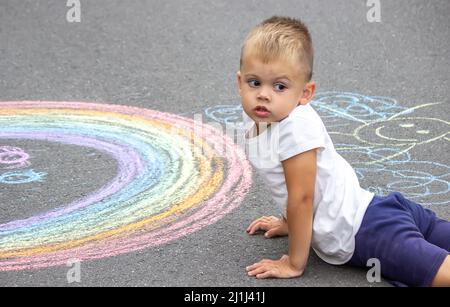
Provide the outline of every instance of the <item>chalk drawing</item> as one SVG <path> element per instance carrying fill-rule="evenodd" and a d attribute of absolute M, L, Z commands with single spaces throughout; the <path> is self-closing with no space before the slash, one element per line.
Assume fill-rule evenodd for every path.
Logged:
<path fill-rule="evenodd" d="M 20 148 L 16 147 L 8 146 L 0 146 L 0 168 L 7 169 L 19 169 L 31 166 L 31 163 L 27 160 L 29 160 L 30 156 Z M 36 182 L 42 182 L 47 173 L 41 172 L 36 172 L 32 170 L 25 170 L 12 172 L 0 173 L 0 183 L 7 184 L 22 184 Z"/>
<path fill-rule="evenodd" d="M 242 122 L 242 109 L 241 105 L 216 105 L 218 106 L 209 107 L 205 109 L 205 116 L 215 121 L 227 125 L 234 125 L 238 124 Z"/>
<path fill-rule="evenodd" d="M 331 92 L 318 92 L 311 103 L 320 115 L 329 133 L 333 139 L 337 151 L 352 164 L 360 180 L 364 179 L 369 174 L 376 175 L 388 181 L 384 186 L 370 186 L 366 189 L 383 195 L 393 191 L 400 191 L 416 202 L 426 205 L 450 204 L 450 173 L 449 166 L 442 163 L 415 160 L 412 156 L 413 149 L 420 146 L 425 146 L 441 141 L 449 141 L 450 126 L 448 121 L 436 118 L 412 116 L 417 110 L 431 107 L 441 103 L 427 103 L 408 108 L 401 105 L 395 99 L 379 96 L 369 96 L 348 92 L 329 91 Z M 238 105 L 220 105 L 206 108 L 203 112 L 207 118 L 222 124 L 234 125 L 238 128 L 242 123 L 242 106 Z M 340 137 L 347 141 L 343 143 L 336 141 Z M 443 200 L 437 201 L 438 196 Z"/>
<path fill-rule="evenodd" d="M 69 259 L 75 258 L 83 261 L 113 256 L 162 244 L 194 232 L 217 221 L 237 207 L 242 201 L 251 186 L 252 171 L 244 152 L 225 135 L 209 125 L 202 125 L 202 129 L 194 131 L 194 120 L 172 114 L 132 107 L 102 104 L 70 102 L 23 101 L 19 102 L 0 102 L 0 139 L 27 140 L 42 140 L 86 147 L 108 154 L 117 161 L 118 172 L 114 178 L 98 190 L 80 199 L 35 216 L 0 224 L 0 271 L 23 270 L 65 265 Z M 229 150 L 226 157 L 218 155 L 211 142 L 224 144 Z M 173 126 L 178 126 L 178 133 L 173 133 Z"/>
<path fill-rule="evenodd" d="M 28 160 L 30 156 L 21 149 L 21 148 L 9 146 L 0 146 L 0 167 L 4 169 L 10 169 L 25 168 L 31 165 Z"/>
<path fill-rule="evenodd" d="M 0 183 L 9 184 L 21 184 L 35 182 L 42 182 L 47 174 L 43 172 L 36 172 L 32 169 L 29 170 L 9 172 L 1 174 L 0 175 Z"/>

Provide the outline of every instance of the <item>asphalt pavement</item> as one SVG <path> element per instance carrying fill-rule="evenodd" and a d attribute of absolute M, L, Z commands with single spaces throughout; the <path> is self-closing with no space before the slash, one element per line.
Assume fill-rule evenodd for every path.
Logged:
<path fill-rule="evenodd" d="M 80 22 L 68 22 L 66 1 L 28 0 L 1 0 L 0 5 L 0 101 L 45 101 L 82 102 L 137 107 L 192 118 L 200 114 L 205 121 L 225 122 L 208 111 L 218 106 L 219 113 L 230 107 L 239 115 L 239 99 L 236 82 L 241 44 L 249 30 L 264 19 L 274 15 L 285 15 L 302 19 L 309 26 L 315 49 L 314 79 L 317 83 L 318 96 L 314 104 L 326 123 L 337 148 L 358 171 L 362 186 L 380 193 L 398 190 L 431 208 L 442 218 L 450 219 L 449 101 L 450 51 L 450 2 L 446 0 L 381 0 L 380 22 L 369 22 L 366 15 L 371 8 L 362 0 L 323 0 L 311 1 L 269 0 L 257 1 L 217 0 L 211 1 L 189 0 L 80 0 Z M 197 230 L 160 244 L 81 262 L 79 282 L 69 283 L 67 276 L 73 266 L 62 265 L 15 269 L 5 264 L 7 252 L 0 242 L 0 286 L 258 286 L 347 286 L 366 287 L 389 286 L 388 282 L 368 282 L 367 270 L 326 264 L 312 252 L 306 272 L 302 278 L 282 280 L 257 280 L 246 275 L 245 266 L 264 258 L 276 259 L 287 252 L 287 238 L 266 239 L 262 236 L 248 236 L 245 231 L 248 224 L 258 216 L 278 214 L 260 177 L 253 171 L 251 186 L 234 209 Z M 30 169 L 47 175 L 39 181 L 13 184 L 0 181 L 0 226 L 47 212 L 88 195 L 112 180 L 121 167 L 113 157 L 92 147 L 43 139 L 1 138 L 1 131 L 9 122 L 0 127 L 0 153 L 16 148 L 16 155 L 30 157 L 31 166 L 22 165 L 16 169 Z M 388 130 L 376 152 L 363 152 L 361 144 L 373 142 L 380 134 L 374 134 L 381 122 Z M 0 169 L 0 177 L 13 169 L 5 161 Z M 412 129 L 420 135 L 411 142 L 410 132 L 403 129 Z M 341 116 L 340 108 L 344 108 L 347 115 Z M 403 151 L 394 153 L 394 147 Z"/>

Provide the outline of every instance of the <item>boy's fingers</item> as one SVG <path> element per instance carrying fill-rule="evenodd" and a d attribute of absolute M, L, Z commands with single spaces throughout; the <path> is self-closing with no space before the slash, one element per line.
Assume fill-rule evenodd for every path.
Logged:
<path fill-rule="evenodd" d="M 263 266 L 262 266 L 260 267 L 259 267 L 253 270 L 248 271 L 248 275 L 251 276 L 255 276 L 262 273 L 266 272 L 267 269 Z"/>
<path fill-rule="evenodd" d="M 252 269 L 248 270 L 248 275 L 251 276 L 255 276 L 259 274 L 262 274 L 268 271 L 273 271 L 273 267 L 270 264 L 266 263 L 261 263 L 260 261 L 259 265 Z"/>
<path fill-rule="evenodd" d="M 259 222 L 264 222 L 268 223 L 280 220 L 277 217 L 273 216 L 268 216 L 270 217 L 264 216 L 255 220 L 247 227 L 247 231 L 254 225 Z"/>
<path fill-rule="evenodd" d="M 272 260 L 268 259 L 262 259 L 262 260 L 258 262 L 246 267 L 246 270 L 249 271 L 250 271 L 263 266 L 268 264 L 272 262 Z"/>
<path fill-rule="evenodd" d="M 259 218 L 255 220 L 248 226 L 247 231 L 247 232 L 256 224 L 261 221 L 262 218 Z"/>
<path fill-rule="evenodd" d="M 246 267 L 246 269 L 248 272 L 253 270 L 261 266 L 261 265 L 260 263 L 257 263 L 253 264 L 249 266 Z"/>
<path fill-rule="evenodd" d="M 262 265 L 263 264 L 271 263 L 273 261 L 270 259 L 264 259 L 260 261 L 257 263 Z"/>
<path fill-rule="evenodd" d="M 258 274 L 257 273 L 256 278 L 261 279 L 272 277 L 276 277 L 275 271 L 271 270 L 265 272 L 264 273 Z"/>
<path fill-rule="evenodd" d="M 247 232 L 251 234 L 253 234 L 254 230 L 255 232 L 255 227 L 257 227 L 259 222 L 255 223 L 253 225 L 253 223 L 247 228 Z"/>
<path fill-rule="evenodd" d="M 256 224 L 260 222 L 266 222 L 268 221 L 268 217 L 262 216 L 264 217 L 261 217 L 255 220 L 248 226 L 247 231 L 249 231 L 251 227 L 252 227 Z"/>
<path fill-rule="evenodd" d="M 275 237 L 278 233 L 277 234 L 277 229 L 275 228 L 276 229 L 271 229 L 266 232 L 265 235 L 266 238 L 270 238 Z"/>
<path fill-rule="evenodd" d="M 280 227 L 270 228 L 265 234 L 265 237 L 268 238 L 276 237 L 277 236 L 282 235 L 282 228 Z"/>
<path fill-rule="evenodd" d="M 259 223 L 255 221 L 256 222 L 253 222 L 248 226 L 246 231 L 248 232 L 253 228 L 256 223 Z"/>
<path fill-rule="evenodd" d="M 267 230 L 269 225 L 265 222 L 260 222 L 256 224 L 252 227 L 250 229 L 248 232 L 250 233 L 248 234 L 254 234 L 256 231 L 261 230 Z"/>

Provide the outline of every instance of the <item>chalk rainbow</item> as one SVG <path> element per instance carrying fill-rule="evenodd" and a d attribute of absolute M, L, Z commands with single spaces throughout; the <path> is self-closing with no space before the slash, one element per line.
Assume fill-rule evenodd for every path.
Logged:
<path fill-rule="evenodd" d="M 118 172 L 114 178 L 98 190 L 74 202 L 62 205 L 48 212 L 18 220 L 8 222 L 0 225 L 0 271 L 33 269 L 64 265 L 71 259 L 86 260 L 108 257 L 156 246 L 189 234 L 216 222 L 240 204 L 251 186 L 251 168 L 242 150 L 226 135 L 210 126 L 202 124 L 199 130 L 193 120 L 172 114 L 147 109 L 115 105 L 73 102 L 23 101 L 19 102 L 0 102 L 0 139 L 17 140 L 41 140 L 88 147 L 105 153 L 116 159 Z M 217 152 L 218 144 L 226 149 L 226 156 Z"/>

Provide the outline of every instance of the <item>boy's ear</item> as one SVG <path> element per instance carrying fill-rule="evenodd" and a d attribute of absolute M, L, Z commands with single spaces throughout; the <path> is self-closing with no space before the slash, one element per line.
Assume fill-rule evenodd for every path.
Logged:
<path fill-rule="evenodd" d="M 311 81 L 306 84 L 301 97 L 298 104 L 305 105 L 309 103 L 311 101 L 315 94 L 316 89 L 316 85 L 315 81 Z"/>
<path fill-rule="evenodd" d="M 239 90 L 240 92 L 241 90 L 241 77 L 242 79 L 241 74 L 241 73 L 239 70 L 237 73 L 237 79 Z"/>

